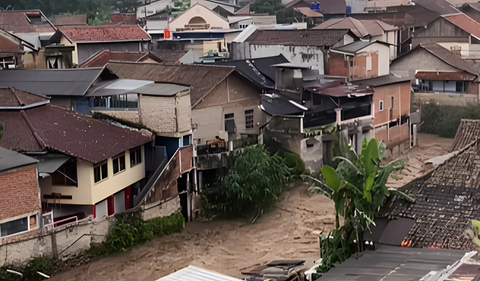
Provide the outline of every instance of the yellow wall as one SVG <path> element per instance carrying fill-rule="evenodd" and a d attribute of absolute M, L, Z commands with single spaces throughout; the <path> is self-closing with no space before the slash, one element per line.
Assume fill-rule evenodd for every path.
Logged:
<path fill-rule="evenodd" d="M 229 29 L 229 25 L 227 21 L 223 18 L 214 12 L 208 9 L 201 5 L 197 4 L 192 7 L 169 24 L 169 29 L 174 32 L 178 28 L 183 28 L 189 23 L 192 18 L 197 17 L 201 17 L 208 24 L 210 24 L 210 28 L 214 28 Z"/>
<path fill-rule="evenodd" d="M 55 203 L 81 205 L 92 205 L 120 191 L 145 177 L 145 163 L 144 148 L 142 145 L 142 163 L 130 168 L 130 155 L 129 150 L 125 152 L 126 169 L 114 175 L 113 174 L 113 167 L 112 158 L 108 158 L 108 178 L 96 183 L 94 181 L 94 164 L 84 160 L 77 160 L 77 171 L 78 187 L 72 186 L 52 186 L 51 176 L 39 180 L 42 196 L 42 201 L 44 201 L 43 194 L 59 193 L 72 196 L 72 200 L 62 200 Z M 48 203 L 54 203 L 52 199 L 48 199 Z"/>
<path fill-rule="evenodd" d="M 60 42 L 60 43 L 65 45 L 66 46 L 74 46 L 75 48 L 73 52 L 72 50 L 72 63 L 75 64 L 73 65 L 78 64 L 78 51 L 77 44 L 75 43 L 70 43 L 63 35 Z"/>

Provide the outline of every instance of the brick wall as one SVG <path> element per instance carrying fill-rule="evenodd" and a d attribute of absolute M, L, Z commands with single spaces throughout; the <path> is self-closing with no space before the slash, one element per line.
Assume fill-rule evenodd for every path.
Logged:
<path fill-rule="evenodd" d="M 168 97 L 148 96 L 142 95 L 139 100 L 139 104 L 141 119 L 141 123 L 152 130 L 158 133 L 177 132 L 176 113 L 175 111 L 177 106 L 175 97 Z"/>
<path fill-rule="evenodd" d="M 329 75 L 338 76 L 344 76 L 348 77 L 349 76 L 348 63 L 349 62 L 345 61 L 344 57 L 342 54 L 330 53 L 329 62 Z"/>
<path fill-rule="evenodd" d="M 37 179 L 36 165 L 29 165 L 29 166 L 11 170 L 0 174 L 0 221 L 8 221 L 8 219 L 34 212 L 39 211 L 41 208 L 39 196 L 39 189 Z"/>

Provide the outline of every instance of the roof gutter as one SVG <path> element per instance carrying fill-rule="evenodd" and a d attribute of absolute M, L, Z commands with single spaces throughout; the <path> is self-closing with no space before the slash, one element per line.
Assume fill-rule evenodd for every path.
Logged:
<path fill-rule="evenodd" d="M 21 110 L 28 109 L 43 105 L 49 104 L 51 102 L 48 100 L 46 101 L 44 101 L 28 105 L 19 107 L 0 107 L 0 110 Z"/>

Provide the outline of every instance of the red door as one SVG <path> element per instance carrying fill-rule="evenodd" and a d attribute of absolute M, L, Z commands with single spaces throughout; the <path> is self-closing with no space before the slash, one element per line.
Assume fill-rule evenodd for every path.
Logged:
<path fill-rule="evenodd" d="M 114 197 L 113 195 L 108 198 L 108 214 L 109 216 L 114 214 Z"/>
<path fill-rule="evenodd" d="M 131 186 L 129 186 L 124 190 L 125 198 L 125 209 L 127 210 L 132 208 L 133 207 L 131 190 Z"/>

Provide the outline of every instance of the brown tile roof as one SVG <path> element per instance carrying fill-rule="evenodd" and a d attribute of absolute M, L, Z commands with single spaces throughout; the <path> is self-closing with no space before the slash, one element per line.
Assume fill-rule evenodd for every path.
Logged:
<path fill-rule="evenodd" d="M 180 59 L 189 51 L 181 50 L 171 50 L 157 49 L 150 51 L 156 56 L 162 60 L 171 64 L 181 64 Z"/>
<path fill-rule="evenodd" d="M 294 7 L 293 9 L 298 12 L 299 12 L 309 18 L 323 18 L 323 16 L 322 14 L 315 11 L 307 7 Z"/>
<path fill-rule="evenodd" d="M 0 28 L 10 32 L 17 33 L 54 33 L 56 30 L 55 26 L 50 22 L 40 10 L 26 10 L 22 11 L 0 11 Z M 28 17 L 41 17 L 44 21 L 31 21 Z"/>
<path fill-rule="evenodd" d="M 401 191 L 415 198 L 415 203 L 408 202 L 398 195 L 391 196 L 386 203 L 382 211 L 382 215 L 391 218 L 401 217 L 415 219 L 415 223 L 405 239 L 407 241 L 412 241 L 411 247 L 424 247 L 437 246 L 442 248 L 471 250 L 474 246 L 471 241 L 465 237 L 464 233 L 471 225 L 471 220 L 480 218 L 480 194 L 479 190 L 480 182 L 480 142 L 471 143 L 471 144 L 454 156 L 447 160 L 437 168 L 425 176 L 414 181 L 399 189 Z"/>
<path fill-rule="evenodd" d="M 459 69 L 478 76 L 478 72 L 477 68 L 474 63 L 466 60 L 461 59 L 459 56 L 453 53 L 440 45 L 436 43 L 423 43 L 419 45 L 419 46 L 446 63 L 450 65 Z"/>
<path fill-rule="evenodd" d="M 47 97 L 30 93 L 12 88 L 0 88 L 0 109 L 5 107 L 14 108 L 21 108 L 23 107 L 41 103 L 48 103 L 50 99 Z"/>
<path fill-rule="evenodd" d="M 3 131 L 4 135 L 0 142 L 1 147 L 20 152 L 26 151 L 35 152 L 50 150 L 59 152 L 95 163 L 101 162 L 126 150 L 149 142 L 152 138 L 149 134 L 118 127 L 103 121 L 97 120 L 61 107 L 49 105 L 44 105 L 20 111 L 0 110 L 0 120 L 4 127 Z"/>
<path fill-rule="evenodd" d="M 171 83 L 191 86 L 190 91 L 192 108 L 205 96 L 229 75 L 236 70 L 232 67 L 207 66 L 201 65 L 170 65 L 143 63 L 123 63 L 109 62 L 106 67 L 121 79 L 132 79 L 147 80 L 166 83 Z"/>
<path fill-rule="evenodd" d="M 478 140 L 480 136 L 480 120 L 462 119 L 458 128 L 450 151 L 454 151 L 462 149 L 471 143 Z"/>
<path fill-rule="evenodd" d="M 322 23 L 311 29 L 348 29 L 352 31 L 356 36 L 360 37 L 364 37 L 368 35 L 375 36 L 382 35 L 386 31 L 390 31 L 399 29 L 394 26 L 381 21 L 380 20 L 366 19 L 359 20 L 351 17 L 336 19 L 332 19 Z"/>
<path fill-rule="evenodd" d="M 349 31 L 348 29 L 315 30 L 257 30 L 253 33 L 245 41 L 255 45 L 275 45 L 298 46 L 323 46 L 330 47 L 340 42 Z"/>
<path fill-rule="evenodd" d="M 149 52 L 148 53 L 142 52 L 120 52 L 104 51 L 94 57 L 91 57 L 86 60 L 78 65 L 78 68 L 95 67 L 102 67 L 106 65 L 109 61 L 132 62 L 141 62 L 149 59 L 153 60 L 157 62 L 162 62 L 162 60 L 153 54 Z"/>
<path fill-rule="evenodd" d="M 478 39 L 480 39 L 480 23 L 479 23 L 466 15 L 466 14 L 461 13 L 459 14 L 451 15 L 447 15 L 443 16 L 444 19 L 455 25 L 463 30 L 468 33 L 474 36 Z"/>
<path fill-rule="evenodd" d="M 97 42 L 132 41 L 151 40 L 151 37 L 142 28 L 137 25 L 106 25 L 102 26 L 82 26 L 68 27 L 70 26 L 60 27 L 61 32 L 71 41 L 79 43 L 86 42 Z"/>

